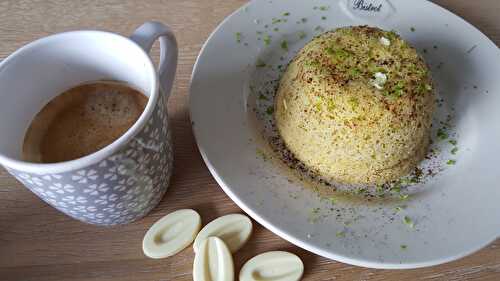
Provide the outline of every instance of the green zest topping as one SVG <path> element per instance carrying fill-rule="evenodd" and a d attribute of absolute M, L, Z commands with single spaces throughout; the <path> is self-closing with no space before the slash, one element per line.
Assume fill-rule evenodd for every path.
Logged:
<path fill-rule="evenodd" d="M 272 115 L 274 111 L 274 107 L 273 106 L 269 106 L 266 110 L 266 112 L 268 115 Z"/>
<path fill-rule="evenodd" d="M 258 98 L 260 99 L 258 100 L 268 100 L 268 98 L 262 94 L 260 94 Z"/>
<path fill-rule="evenodd" d="M 445 132 L 444 129 L 440 128 L 441 129 L 438 129 L 437 133 L 437 137 L 442 140 L 444 140 L 448 138 L 449 137 L 448 133 Z"/>
<path fill-rule="evenodd" d="M 354 77 L 355 77 L 361 74 L 361 72 L 358 68 L 354 67 L 349 70 L 349 74 Z"/>
<path fill-rule="evenodd" d="M 348 101 L 351 106 L 351 107 L 354 111 L 359 105 L 359 100 L 356 98 L 353 97 L 348 100 Z"/>
<path fill-rule="evenodd" d="M 446 164 L 451 165 L 455 165 L 456 164 L 456 160 L 451 159 L 447 161 Z"/>
<path fill-rule="evenodd" d="M 453 139 L 448 141 L 450 142 L 449 143 L 453 145 L 457 145 L 457 141 Z"/>
<path fill-rule="evenodd" d="M 283 16 L 289 16 L 291 14 L 289 12 L 285 12 L 284 14 L 283 12 Z"/>
<path fill-rule="evenodd" d="M 402 211 L 404 208 L 404 206 L 397 206 L 396 208 L 395 206 L 395 211 L 398 212 Z"/>
<path fill-rule="evenodd" d="M 341 237 L 345 237 L 345 232 L 343 231 L 337 231 L 336 233 L 336 237 L 343 238 Z"/>
<path fill-rule="evenodd" d="M 271 42 L 271 38 L 270 36 L 266 34 L 265 36 L 264 34 L 263 41 L 267 47 L 268 44 L 269 46 Z"/>
<path fill-rule="evenodd" d="M 307 35 L 304 31 L 300 31 L 298 34 L 299 39 L 304 39 Z"/>
<path fill-rule="evenodd" d="M 265 67 L 266 65 L 266 63 L 260 59 L 258 59 L 256 63 L 256 67 Z"/>
<path fill-rule="evenodd" d="M 395 31 L 389 31 L 391 32 L 387 32 L 386 35 L 386 36 L 391 42 L 397 39 L 399 38 L 397 37 L 399 37 Z"/>
<path fill-rule="evenodd" d="M 235 33 L 236 41 L 239 43 L 241 43 L 241 39 L 242 35 L 241 32 L 237 32 Z"/>
<path fill-rule="evenodd" d="M 403 245 L 405 244 L 401 245 L 400 244 L 400 248 L 403 250 L 406 250 L 407 249 L 407 245 Z"/>
<path fill-rule="evenodd" d="M 411 228 L 414 228 L 414 224 L 411 218 L 407 216 L 405 216 L 403 220 L 404 223 Z"/>
<path fill-rule="evenodd" d="M 401 194 L 400 197 L 401 200 L 407 200 L 409 198 L 409 194 Z"/>
<path fill-rule="evenodd" d="M 288 50 L 288 44 L 286 40 L 283 40 L 280 45 L 282 49 L 287 50 Z"/>
<path fill-rule="evenodd" d="M 402 192 L 401 191 L 401 184 L 399 183 L 395 183 L 391 188 L 391 192 L 398 193 Z"/>
<path fill-rule="evenodd" d="M 454 155 L 458 152 L 458 148 L 456 147 L 455 147 L 449 152 L 452 152 L 450 153 Z"/>
<path fill-rule="evenodd" d="M 401 97 L 404 93 L 404 89 L 405 85 L 404 81 L 398 81 L 394 87 L 392 89 L 393 94 L 397 97 Z"/>
<path fill-rule="evenodd" d="M 257 148 L 256 151 L 257 155 L 261 157 L 264 161 L 267 161 L 268 159 L 268 157 L 261 149 Z"/>
<path fill-rule="evenodd" d="M 322 20 L 326 20 L 327 19 L 326 16 L 322 16 L 321 18 Z"/>
<path fill-rule="evenodd" d="M 307 18 L 301 18 L 301 22 L 303 23 L 307 22 Z"/>
<path fill-rule="evenodd" d="M 272 20 L 272 24 L 276 24 L 281 22 L 281 19 L 279 19 L 273 18 Z"/>
<path fill-rule="evenodd" d="M 321 11 L 327 11 L 329 8 L 329 6 L 320 6 L 319 9 Z"/>

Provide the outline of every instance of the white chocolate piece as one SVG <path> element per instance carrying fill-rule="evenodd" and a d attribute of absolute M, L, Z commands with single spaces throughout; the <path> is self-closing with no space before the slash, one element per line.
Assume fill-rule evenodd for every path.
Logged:
<path fill-rule="evenodd" d="M 256 256 L 247 261 L 243 266 L 239 274 L 239 281 L 297 281 L 301 279 L 305 267 L 299 257 L 291 253 L 282 251 L 271 251 Z"/>
<path fill-rule="evenodd" d="M 229 249 L 231 253 L 234 253 L 242 247 L 248 240 L 252 231 L 252 222 L 247 216 L 240 214 L 229 214 L 216 219 L 207 224 L 198 234 L 193 244 L 194 251 L 197 253 L 199 246 L 203 240 L 207 239 L 208 237 L 215 236 L 223 240 Z"/>
<path fill-rule="evenodd" d="M 143 240 L 143 251 L 145 255 L 151 258 L 158 259 L 171 256 L 179 252 L 188 246 L 195 238 L 201 226 L 201 217 L 196 211 L 189 209 L 182 209 L 173 212 L 165 216 L 153 224 L 151 228 L 146 233 Z"/>
<path fill-rule="evenodd" d="M 193 281 L 234 281 L 234 266 L 231 254 L 224 241 L 217 237 L 209 237 L 203 240 L 200 244 L 194 259 L 193 270 Z"/>

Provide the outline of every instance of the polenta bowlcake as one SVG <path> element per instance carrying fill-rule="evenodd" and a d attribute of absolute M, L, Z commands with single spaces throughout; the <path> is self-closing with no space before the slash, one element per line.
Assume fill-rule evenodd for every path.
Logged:
<path fill-rule="evenodd" d="M 413 47 L 394 32 L 366 26 L 342 27 L 319 35 L 302 48 L 288 66 L 280 81 L 275 102 L 274 116 L 279 135 L 290 152 L 309 169 L 330 182 L 346 184 L 384 184 L 408 174 L 425 156 L 429 146 L 432 117 L 435 106 L 435 96 L 428 67 Z"/>

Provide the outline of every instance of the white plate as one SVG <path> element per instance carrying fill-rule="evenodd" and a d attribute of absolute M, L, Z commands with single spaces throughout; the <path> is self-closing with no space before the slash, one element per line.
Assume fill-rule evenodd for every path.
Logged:
<path fill-rule="evenodd" d="M 496 45 L 478 30 L 457 16 L 428 1 L 400 1 L 364 0 L 364 4 L 380 7 L 380 11 L 363 12 L 352 7 L 360 0 L 331 1 L 297 0 L 283 1 L 252 1 L 223 21 L 206 42 L 198 58 L 192 76 L 190 105 L 193 128 L 200 151 L 210 171 L 226 193 L 247 213 L 271 231 L 298 246 L 325 257 L 354 265 L 377 268 L 415 268 L 438 264 L 457 259 L 478 250 L 496 239 L 500 232 L 500 78 L 500 53 Z M 256 92 L 273 73 L 274 68 L 255 66 L 259 58 L 269 65 L 286 64 L 301 47 L 320 31 L 342 26 L 366 24 L 395 30 L 419 50 L 429 64 L 440 95 L 444 100 L 438 110 L 435 129 L 439 124 L 439 118 L 452 114 L 450 134 L 457 138 L 459 151 L 456 156 L 450 154 L 451 145 L 446 141 L 437 141 L 435 145 L 443 151 L 436 159 L 444 170 L 416 187 L 418 191 L 405 202 L 365 204 L 340 200 L 333 205 L 327 200 L 322 200 L 299 182 L 277 161 L 263 159 L 257 151 L 266 151 L 266 142 L 262 140 L 263 121 L 256 117 L 253 107 L 266 103 L 256 98 Z M 265 33 L 272 36 L 269 46 L 263 42 Z M 287 40 L 289 52 L 281 48 L 281 40 Z M 403 222 L 405 217 L 411 218 L 413 228 Z M 455 165 L 442 164 L 452 158 L 457 161 Z M 306 31 L 306 38 L 299 39 L 299 31 Z M 401 204 L 408 205 L 404 210 L 394 211 Z"/>

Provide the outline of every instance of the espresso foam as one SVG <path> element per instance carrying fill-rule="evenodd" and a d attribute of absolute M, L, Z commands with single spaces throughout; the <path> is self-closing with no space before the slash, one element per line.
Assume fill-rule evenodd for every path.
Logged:
<path fill-rule="evenodd" d="M 34 118 L 25 136 L 23 147 L 23 159 L 32 162 L 52 163 L 73 160 L 97 151 L 113 142 L 126 132 L 136 121 L 143 111 L 147 102 L 147 97 L 137 90 L 123 83 L 107 81 L 98 81 L 80 85 L 64 92 L 49 102 Z"/>

